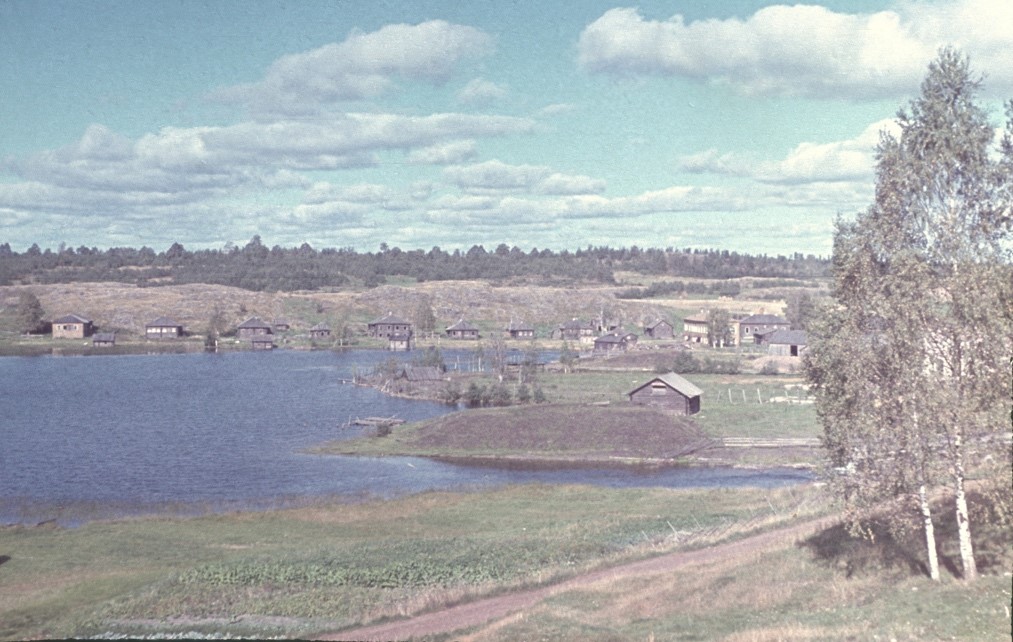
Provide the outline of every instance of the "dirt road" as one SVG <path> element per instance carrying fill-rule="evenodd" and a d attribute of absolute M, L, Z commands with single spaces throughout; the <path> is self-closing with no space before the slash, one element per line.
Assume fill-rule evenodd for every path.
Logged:
<path fill-rule="evenodd" d="M 692 551 L 678 552 L 597 571 L 576 577 L 555 585 L 483 599 L 403 620 L 338 632 L 321 636 L 323 640 L 373 641 L 406 640 L 423 636 L 451 632 L 487 623 L 531 607 L 553 595 L 575 589 L 586 588 L 601 581 L 668 573 L 689 565 L 709 562 L 730 557 L 746 557 L 764 552 L 804 538 L 835 523 L 833 518 L 824 518 L 764 533 L 729 543 Z"/>

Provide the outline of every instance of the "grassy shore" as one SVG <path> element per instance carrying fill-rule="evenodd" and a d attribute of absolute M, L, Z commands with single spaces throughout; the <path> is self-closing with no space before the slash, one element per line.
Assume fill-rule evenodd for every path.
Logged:
<path fill-rule="evenodd" d="M 304 635 L 412 613 L 512 588 L 539 585 L 588 569 L 683 546 L 701 546 L 825 511 L 818 489 L 771 490 L 616 490 L 584 487 L 528 486 L 472 494 L 434 493 L 384 502 L 360 504 L 325 503 L 305 508 L 172 519 L 138 519 L 88 523 L 76 529 L 16 527 L 0 528 L 0 639 L 161 631 L 213 631 L 252 635 Z"/>

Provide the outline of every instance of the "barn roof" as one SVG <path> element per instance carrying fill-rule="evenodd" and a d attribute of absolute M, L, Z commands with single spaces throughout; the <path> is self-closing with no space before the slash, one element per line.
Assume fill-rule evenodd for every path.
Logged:
<path fill-rule="evenodd" d="M 674 372 L 670 372 L 656 377 L 635 388 L 626 394 L 631 395 L 644 388 L 650 385 L 655 381 L 660 381 L 675 390 L 688 397 L 695 397 L 703 394 L 702 390 L 684 378 Z"/>
<path fill-rule="evenodd" d="M 243 329 L 271 328 L 271 325 L 266 323 L 257 317 L 252 317 L 239 325 L 238 328 Z"/>
<path fill-rule="evenodd" d="M 67 314 L 56 319 L 51 322 L 55 324 L 78 323 L 88 324 L 92 321 L 74 314 Z"/>
<path fill-rule="evenodd" d="M 150 323 L 145 327 L 181 327 L 181 325 L 174 320 L 170 318 L 165 316 L 161 316 Z"/>
<path fill-rule="evenodd" d="M 404 378 L 410 381 L 439 381 L 443 379 L 443 373 L 439 368 L 432 366 L 405 366 L 398 374 L 399 378 Z"/>
<path fill-rule="evenodd" d="M 777 330 L 768 334 L 765 339 L 765 343 L 771 344 L 790 345 L 807 345 L 807 333 L 803 330 Z"/>
<path fill-rule="evenodd" d="M 409 322 L 393 314 L 392 312 L 388 312 L 388 314 L 369 323 L 371 325 L 387 324 L 392 325 L 408 325 Z"/>
<path fill-rule="evenodd" d="M 671 324 L 667 320 L 663 319 L 658 319 L 645 326 L 646 329 L 654 329 L 658 327 L 663 324 L 667 325 L 671 327 Z"/>
<path fill-rule="evenodd" d="M 478 331 L 477 327 L 462 319 L 461 318 L 458 322 L 446 328 L 447 331 Z"/>

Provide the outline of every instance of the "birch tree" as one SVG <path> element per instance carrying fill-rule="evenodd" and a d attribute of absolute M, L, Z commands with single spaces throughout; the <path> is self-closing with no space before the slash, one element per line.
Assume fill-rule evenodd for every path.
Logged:
<path fill-rule="evenodd" d="M 964 579 L 977 577 L 965 485 L 967 470 L 1009 458 L 1008 449 L 991 446 L 990 437 L 1005 431 L 1003 417 L 1010 413 L 1002 378 L 1013 351 L 1010 303 L 1010 187 L 1013 162 L 1012 123 L 1008 123 L 998 162 L 990 153 L 994 130 L 974 98 L 981 84 L 971 73 L 966 58 L 946 48 L 930 66 L 919 97 L 898 114 L 901 136 L 882 135 L 878 150 L 876 201 L 852 223 L 838 223 L 834 259 L 836 305 L 817 323 L 806 370 L 817 389 L 818 410 L 832 461 L 844 471 L 841 489 L 857 506 L 889 497 L 916 497 L 925 532 L 930 575 L 938 579 L 929 491 L 935 485 L 946 484 L 952 489 Z"/>

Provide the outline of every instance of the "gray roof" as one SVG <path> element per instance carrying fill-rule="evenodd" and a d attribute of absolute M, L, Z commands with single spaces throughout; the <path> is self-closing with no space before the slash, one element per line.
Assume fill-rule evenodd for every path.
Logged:
<path fill-rule="evenodd" d="M 369 325 L 385 324 L 394 325 L 409 325 L 409 322 L 401 318 L 396 316 L 392 313 L 388 312 L 388 314 L 369 323 Z"/>
<path fill-rule="evenodd" d="M 671 328 L 671 323 L 664 319 L 659 319 L 645 326 L 646 329 L 654 329 L 662 324 L 669 325 Z"/>
<path fill-rule="evenodd" d="M 477 327 L 462 319 L 456 323 L 446 328 L 447 331 L 478 331 Z"/>
<path fill-rule="evenodd" d="M 76 323 L 80 323 L 87 324 L 92 323 L 92 321 L 74 314 L 67 314 L 56 319 L 51 322 L 57 324 Z"/>
<path fill-rule="evenodd" d="M 115 333 L 109 332 L 111 333 L 96 333 L 93 337 L 93 342 L 115 342 Z"/>
<path fill-rule="evenodd" d="M 183 327 L 174 320 L 165 316 L 161 316 L 150 323 L 145 327 Z"/>
<path fill-rule="evenodd" d="M 803 330 L 777 330 L 768 334 L 765 338 L 765 343 L 771 344 L 792 345 L 807 345 L 807 333 Z"/>
<path fill-rule="evenodd" d="M 757 324 L 761 325 L 784 324 L 788 324 L 787 320 L 779 316 L 767 314 L 754 314 L 740 320 L 740 324 Z"/>
<path fill-rule="evenodd" d="M 443 373 L 439 368 L 431 366 L 406 366 L 398 374 L 399 377 L 408 379 L 410 381 L 438 381 L 443 379 Z"/>
<path fill-rule="evenodd" d="M 322 322 L 315 325 L 310 328 L 311 331 L 330 331 L 329 327 L 326 323 Z"/>
<path fill-rule="evenodd" d="M 272 326 L 266 323 L 257 317 L 253 317 L 243 322 L 237 328 L 245 329 L 262 328 L 266 328 L 270 329 Z"/>
<path fill-rule="evenodd" d="M 511 321 L 505 329 L 507 331 L 534 331 L 534 326 L 521 322 L 515 322 Z"/>
<path fill-rule="evenodd" d="M 656 381 L 661 381 L 670 387 L 688 397 L 693 397 L 702 395 L 703 391 L 695 385 L 674 372 L 670 372 L 656 377 L 650 380 L 627 393 L 631 395 L 636 392 Z"/>

